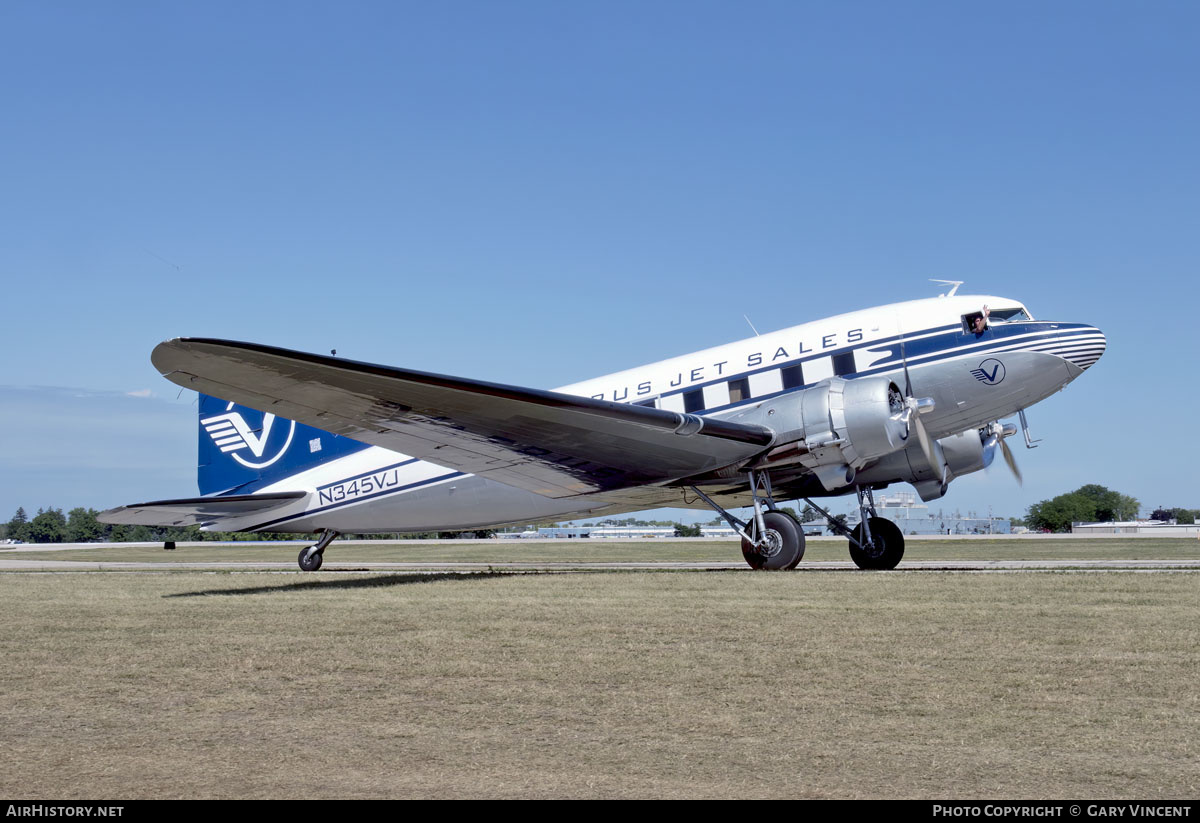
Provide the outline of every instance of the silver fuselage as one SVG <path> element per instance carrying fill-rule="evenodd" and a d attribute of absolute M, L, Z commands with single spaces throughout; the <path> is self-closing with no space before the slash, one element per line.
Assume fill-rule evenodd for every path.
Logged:
<path fill-rule="evenodd" d="M 1055 393 L 1096 362 L 1107 344 L 1100 330 L 1084 324 L 1029 320 L 1019 302 L 1006 298 L 962 295 L 914 301 L 853 312 L 562 387 L 561 393 L 722 417 L 740 413 L 838 375 L 851 379 L 880 375 L 905 386 L 905 361 L 913 394 L 934 399 L 934 410 L 922 419 L 935 439 L 957 434 L 1012 415 Z M 311 493 L 295 506 L 272 512 L 270 518 L 226 518 L 207 527 L 223 531 L 272 531 L 407 532 L 458 529 L 695 504 L 694 497 L 673 486 L 655 486 L 553 499 L 371 446 L 262 487 L 255 492 L 302 490 Z M 982 334 L 965 327 L 964 319 L 985 304 L 997 315 L 1018 313 L 1015 320 L 994 319 Z M 713 495 L 727 507 L 748 503 L 748 494 L 735 489 Z"/>

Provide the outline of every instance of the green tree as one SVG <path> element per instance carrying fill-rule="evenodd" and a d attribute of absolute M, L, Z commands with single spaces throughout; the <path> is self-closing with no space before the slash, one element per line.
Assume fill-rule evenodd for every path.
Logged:
<path fill-rule="evenodd" d="M 68 542 L 79 543 L 99 541 L 103 535 L 103 528 L 96 518 L 97 510 L 78 507 L 69 511 L 66 527 L 66 538 Z"/>
<path fill-rule="evenodd" d="M 1078 489 L 1073 493 L 1085 496 L 1095 503 L 1095 521 L 1106 522 L 1132 520 L 1136 518 L 1140 505 L 1136 499 L 1096 484 L 1087 484 Z"/>
<path fill-rule="evenodd" d="M 61 543 L 66 539 L 67 531 L 67 521 L 61 509 L 40 510 L 29 524 L 29 535 L 32 542 L 41 543 Z"/>
<path fill-rule="evenodd" d="M 674 523 L 674 537 L 698 537 L 702 536 L 701 526 L 698 524 L 687 525 L 680 523 Z"/>
<path fill-rule="evenodd" d="M 25 541 L 29 540 L 29 526 L 28 517 L 23 507 L 19 507 L 11 520 L 8 522 L 7 527 L 6 535 L 8 539 Z"/>
<path fill-rule="evenodd" d="M 128 542 L 158 542 L 158 536 L 149 526 L 137 524 L 139 525 L 126 526 L 126 528 L 124 540 Z"/>
<path fill-rule="evenodd" d="M 1058 532 L 1069 531 L 1073 522 L 1109 522 L 1135 519 L 1140 507 L 1139 501 L 1132 497 L 1096 484 L 1087 484 L 1073 491 L 1030 506 L 1025 523 L 1031 529 Z"/>
<path fill-rule="evenodd" d="M 1092 497 L 1072 492 L 1034 504 L 1029 507 L 1025 521 L 1029 528 L 1040 531 L 1061 532 L 1069 531 L 1072 523 L 1092 521 L 1096 520 L 1096 505 Z"/>
<path fill-rule="evenodd" d="M 1196 511 L 1178 507 L 1169 508 L 1160 506 L 1153 511 L 1150 515 L 1150 519 L 1154 520 L 1167 521 L 1174 519 L 1178 525 L 1191 525 L 1195 523 Z"/>

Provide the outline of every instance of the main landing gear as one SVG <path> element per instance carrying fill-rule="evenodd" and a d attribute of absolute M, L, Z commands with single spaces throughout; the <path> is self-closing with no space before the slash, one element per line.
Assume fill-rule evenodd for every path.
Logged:
<path fill-rule="evenodd" d="M 778 508 L 773 498 L 768 473 L 750 470 L 749 474 L 753 498 L 754 514 L 749 523 L 739 520 L 693 485 L 692 490 L 728 522 L 731 527 L 742 537 L 742 552 L 747 563 L 754 569 L 767 570 L 793 570 L 803 558 L 805 543 L 803 530 L 793 515 Z"/>
<path fill-rule="evenodd" d="M 845 528 L 825 510 L 810 500 L 805 500 L 809 505 L 826 516 L 830 528 L 849 538 L 849 550 L 851 558 L 860 569 L 875 570 L 890 570 L 895 568 L 903 557 L 904 547 L 904 538 L 900 529 L 890 520 L 877 516 L 872 490 L 868 487 L 856 487 L 861 521 L 852 529 Z"/>
<path fill-rule="evenodd" d="M 790 570 L 796 567 L 804 555 L 805 539 L 801 525 L 791 513 L 778 508 L 773 498 L 769 473 L 750 470 L 749 475 L 754 511 L 750 522 L 743 522 L 729 513 L 696 487 L 690 488 L 727 521 L 742 538 L 742 549 L 745 560 L 753 569 L 772 570 Z M 905 539 L 900 529 L 891 521 L 877 515 L 872 490 L 868 487 L 856 487 L 861 521 L 852 529 L 845 527 L 826 510 L 805 497 L 805 502 L 825 516 L 830 528 L 848 538 L 851 558 L 860 569 L 890 570 L 895 568 L 903 557 Z"/>
<path fill-rule="evenodd" d="M 323 553 L 326 547 L 338 536 L 338 532 L 328 529 L 324 529 L 317 543 L 304 549 L 299 553 L 298 560 L 299 566 L 302 571 L 316 571 L 321 568 L 323 560 Z"/>

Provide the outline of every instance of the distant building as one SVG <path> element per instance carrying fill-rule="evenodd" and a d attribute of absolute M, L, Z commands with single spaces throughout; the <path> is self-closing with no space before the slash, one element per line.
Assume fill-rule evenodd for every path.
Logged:
<path fill-rule="evenodd" d="M 979 517 L 970 512 L 965 518 L 957 512 L 947 515 L 941 511 L 934 513 L 912 493 L 901 492 L 891 495 L 876 495 L 876 506 L 879 516 L 893 520 L 905 535 L 947 535 L 1010 534 L 1012 530 L 1008 517 Z M 537 529 L 536 534 L 528 530 L 519 536 L 547 538 L 632 539 L 674 537 L 674 526 L 592 525 L 577 525 Z M 733 539 L 738 537 L 731 527 L 723 523 L 719 525 L 701 525 L 702 537 L 714 539 Z M 801 525 L 806 536 L 826 536 L 835 535 L 822 515 Z M 853 508 L 847 516 L 847 526 L 851 528 L 857 525 L 859 516 L 857 508 Z M 748 512 L 739 516 L 746 520 L 752 515 Z M 501 536 L 516 537 L 515 533 Z"/>
<path fill-rule="evenodd" d="M 674 526 L 638 526 L 584 525 L 547 528 L 538 528 L 536 537 L 548 538 L 631 539 L 675 537 L 675 530 Z M 700 527 L 702 536 L 717 539 L 734 537 L 734 531 L 729 526 L 717 526 L 705 525 Z"/>
<path fill-rule="evenodd" d="M 1175 521 L 1140 520 L 1136 521 L 1102 522 L 1089 523 L 1081 522 L 1072 524 L 1072 534 L 1155 534 L 1163 536 L 1192 535 L 1200 536 L 1200 525 L 1179 525 Z"/>
<path fill-rule="evenodd" d="M 916 494 L 909 492 L 899 492 L 891 495 L 877 495 L 875 499 L 878 515 L 894 521 L 904 535 L 948 535 L 1011 534 L 1011 523 L 1008 517 L 979 517 L 969 512 L 965 518 L 956 512 L 949 516 L 940 510 L 933 514 L 927 505 L 918 502 Z M 847 525 L 853 528 L 859 522 L 859 513 L 855 507 L 847 517 Z"/>

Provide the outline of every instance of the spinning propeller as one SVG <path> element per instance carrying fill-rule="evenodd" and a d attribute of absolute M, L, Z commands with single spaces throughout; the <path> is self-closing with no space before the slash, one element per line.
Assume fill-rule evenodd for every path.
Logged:
<path fill-rule="evenodd" d="M 913 393 L 906 355 L 904 339 L 900 338 L 900 344 L 902 361 L 905 378 L 905 404 L 906 408 L 905 421 L 909 426 L 910 431 L 916 431 L 919 444 L 931 470 L 940 475 L 940 480 L 943 486 L 948 482 L 948 467 L 941 446 L 930 437 L 920 417 L 934 410 L 936 402 L 931 398 L 916 398 Z"/>
<path fill-rule="evenodd" d="M 985 466 L 989 466 L 994 458 L 997 447 L 1003 455 L 1005 462 L 1019 484 L 1023 486 L 1023 477 L 1016 463 L 1014 455 L 1006 442 L 1006 438 L 1015 434 L 1017 430 L 1016 426 L 1011 424 L 1003 425 L 996 421 L 984 428 L 984 460 Z"/>

